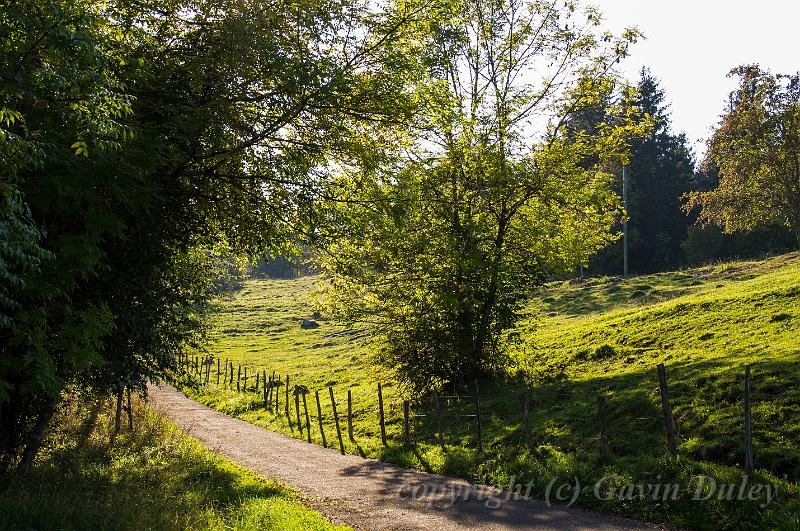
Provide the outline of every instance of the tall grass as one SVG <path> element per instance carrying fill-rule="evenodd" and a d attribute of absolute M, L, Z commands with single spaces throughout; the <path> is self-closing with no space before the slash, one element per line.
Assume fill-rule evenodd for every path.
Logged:
<path fill-rule="evenodd" d="M 278 484 L 255 475 L 210 452 L 153 412 L 142 402 L 136 403 L 134 431 L 125 430 L 117 437 L 113 436 L 112 408 L 110 403 L 70 397 L 56 419 L 32 471 L 25 477 L 8 479 L 0 487 L 0 529 L 7 530 L 243 530 L 323 530 L 336 529 L 318 513 L 303 505 L 292 491 Z"/>

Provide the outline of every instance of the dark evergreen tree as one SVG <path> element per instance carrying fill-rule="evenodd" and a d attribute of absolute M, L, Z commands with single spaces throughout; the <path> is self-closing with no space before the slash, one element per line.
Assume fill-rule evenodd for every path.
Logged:
<path fill-rule="evenodd" d="M 681 197 L 690 190 L 694 172 L 694 159 L 685 134 L 673 132 L 668 106 L 665 101 L 665 93 L 649 70 L 643 69 L 638 86 L 637 107 L 655 120 L 655 125 L 649 137 L 634 139 L 631 148 L 631 159 L 629 167 L 629 193 L 628 197 L 629 233 L 629 268 L 631 273 L 645 273 L 671 269 L 683 265 L 686 260 L 681 244 L 686 238 L 687 230 L 692 221 L 681 209 Z M 592 262 L 591 272 L 613 274 L 622 272 L 622 242 L 621 240 L 600 253 Z M 622 193 L 621 170 L 618 191 Z"/>

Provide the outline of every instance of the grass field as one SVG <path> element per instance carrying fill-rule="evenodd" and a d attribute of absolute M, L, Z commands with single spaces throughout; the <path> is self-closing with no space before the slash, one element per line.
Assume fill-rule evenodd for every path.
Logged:
<path fill-rule="evenodd" d="M 53 424 L 55 428 L 47 437 L 45 446 L 30 474 L 0 485 L 0 529 L 7 530 L 190 530 L 324 530 L 347 529 L 331 525 L 318 513 L 303 505 L 289 489 L 259 477 L 210 452 L 139 402 L 136 408 L 135 429 L 133 434 L 125 432 L 112 441 L 111 404 L 105 401 L 93 404 L 81 401 L 70 401 Z"/>
<path fill-rule="evenodd" d="M 480 383 L 483 454 L 475 449 L 474 390 L 471 386 L 443 399 L 446 446 L 444 452 L 437 445 L 429 397 L 408 397 L 369 362 L 374 348 L 367 329 L 347 330 L 323 319 L 319 328 L 303 331 L 298 322 L 314 312 L 312 293 L 318 277 L 308 277 L 291 281 L 251 280 L 224 305 L 211 354 L 248 367 L 252 379 L 253 371 L 274 371 L 310 388 L 313 441 L 320 442 L 313 391 L 319 389 L 328 444 L 337 446 L 327 386 L 334 386 L 340 417 L 346 410 L 346 390 L 353 392 L 354 443 L 344 437 L 346 451 L 428 470 L 503 485 L 513 477 L 522 482 L 533 481 L 540 497 L 552 477 L 579 478 L 584 486 L 609 473 L 620 483 L 661 481 L 688 484 L 700 474 L 739 484 L 744 453 L 742 411 L 743 370 L 748 363 L 753 366 L 753 417 L 757 471 L 754 479 L 779 485 L 778 501 L 763 509 L 756 503 L 713 499 L 680 503 L 656 503 L 651 500 L 597 500 L 589 490 L 578 498 L 582 505 L 671 525 L 706 529 L 782 527 L 799 529 L 800 424 L 800 254 L 795 253 L 757 262 L 738 262 L 629 279 L 597 278 L 550 283 L 528 304 L 529 317 L 519 325 L 523 341 L 514 354 L 515 366 L 506 377 Z M 250 422 L 302 438 L 294 418 L 264 410 L 258 392 L 237 392 L 214 385 L 187 390 L 204 403 Z M 656 364 L 666 364 L 679 438 L 679 458 L 666 457 Z M 598 394 L 607 397 L 611 462 L 603 464 L 598 457 L 596 408 Z M 526 448 L 518 396 L 527 385 L 530 394 L 533 452 Z M 381 445 L 377 420 L 377 382 L 383 382 L 390 442 L 386 448 Z M 402 399 L 411 398 L 416 444 L 408 449 L 402 443 Z"/>

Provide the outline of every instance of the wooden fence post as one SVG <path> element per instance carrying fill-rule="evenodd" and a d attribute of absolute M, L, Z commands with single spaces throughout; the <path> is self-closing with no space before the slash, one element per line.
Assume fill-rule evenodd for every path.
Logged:
<path fill-rule="evenodd" d="M 602 396 L 598 396 L 598 413 L 599 435 L 600 454 L 603 461 L 607 463 L 609 456 L 609 452 L 607 428 L 606 407 L 606 399 Z"/>
<path fill-rule="evenodd" d="M 296 419 L 301 436 L 302 436 L 303 432 L 303 426 L 301 420 L 299 408 L 299 390 L 296 385 L 294 392 L 294 397 L 296 413 Z"/>
<path fill-rule="evenodd" d="M 674 418 L 672 408 L 670 401 L 665 369 L 664 363 L 658 365 L 657 370 L 658 368 L 659 385 L 665 422 L 665 429 L 668 449 L 670 453 L 674 455 L 677 453 L 676 446 L 676 432 Z"/>
<path fill-rule="evenodd" d="M 263 373 L 263 387 L 262 385 L 263 401 L 265 410 L 267 410 L 269 406 L 268 399 L 268 392 L 269 386 L 267 381 L 266 370 L 264 370 Z"/>
<path fill-rule="evenodd" d="M 329 386 L 329 391 L 332 407 L 338 440 L 340 447 L 340 451 L 343 456 L 345 453 L 338 415 L 332 386 Z"/>
<path fill-rule="evenodd" d="M 525 435 L 526 445 L 531 453 L 534 449 L 533 440 L 530 423 L 529 412 L 529 393 L 527 387 L 520 395 L 520 400 L 522 407 L 523 426 Z"/>
<path fill-rule="evenodd" d="M 256 376 L 255 391 L 258 392 L 260 385 L 260 372 L 258 371 L 256 371 Z"/>
<path fill-rule="evenodd" d="M 482 452 L 482 442 L 481 419 L 480 403 L 479 388 L 478 382 L 476 379 L 475 384 L 475 403 L 476 411 L 477 433 L 477 446 L 478 452 Z"/>
<path fill-rule="evenodd" d="M 244 369 L 244 373 L 243 388 L 246 393 L 247 390 L 247 383 L 248 377 L 247 368 L 245 365 Z"/>
<path fill-rule="evenodd" d="M 273 404 L 273 400 L 274 396 L 278 391 L 279 393 L 279 388 L 276 387 L 276 375 L 275 371 L 272 371 L 271 379 L 270 400 L 270 407 L 272 410 Z"/>
<path fill-rule="evenodd" d="M 134 432 L 133 421 L 132 408 L 131 391 L 130 387 L 126 387 L 127 401 L 127 412 L 129 432 Z"/>
<path fill-rule="evenodd" d="M 231 389 L 233 388 L 234 376 L 234 366 L 232 361 L 231 360 L 230 365 L 229 385 Z"/>
<path fill-rule="evenodd" d="M 442 424 L 441 411 L 438 393 L 434 389 L 432 396 L 433 405 L 435 414 L 437 437 L 439 444 L 444 452 L 445 447 L 444 436 L 443 437 Z"/>
<path fill-rule="evenodd" d="M 318 417 L 320 432 L 323 446 L 327 448 L 327 443 L 324 431 L 321 407 L 318 390 L 315 390 L 316 404 L 317 405 Z"/>
<path fill-rule="evenodd" d="M 117 390 L 116 399 L 115 423 L 114 434 L 115 436 L 120 433 L 121 429 L 121 418 L 123 398 L 123 387 L 120 385 Z"/>
<path fill-rule="evenodd" d="M 310 420 L 308 412 L 307 407 L 306 393 L 304 392 L 302 396 L 306 426 L 307 441 L 311 444 Z"/>
<path fill-rule="evenodd" d="M 289 422 L 291 427 L 290 406 L 289 397 L 290 375 L 288 374 L 286 375 L 285 390 L 285 414 Z"/>
<path fill-rule="evenodd" d="M 348 388 L 348 436 L 350 441 L 354 441 L 353 429 L 353 425 L 352 420 L 353 422 L 352 407 L 352 390 Z"/>
<path fill-rule="evenodd" d="M 381 383 L 378 383 L 379 412 L 379 420 L 381 435 L 382 445 L 387 446 L 386 432 L 385 427 L 384 407 L 383 400 L 382 391 L 382 387 Z"/>
<path fill-rule="evenodd" d="M 744 384 L 744 414 L 745 436 L 745 462 L 746 470 L 749 475 L 753 474 L 754 470 L 754 458 L 752 434 L 751 398 L 751 368 L 749 364 L 745 369 Z"/>
<path fill-rule="evenodd" d="M 275 394 L 275 411 L 276 415 L 279 415 L 280 409 L 279 407 L 280 389 L 282 382 L 279 375 L 278 380 L 274 381 L 274 385 L 276 385 Z"/>
<path fill-rule="evenodd" d="M 410 415 L 410 400 L 403 400 L 404 424 L 404 442 L 406 446 L 411 446 L 410 429 L 409 423 Z"/>
<path fill-rule="evenodd" d="M 240 392 L 241 369 L 241 366 L 239 363 L 237 371 L 237 375 L 236 386 L 237 392 Z"/>

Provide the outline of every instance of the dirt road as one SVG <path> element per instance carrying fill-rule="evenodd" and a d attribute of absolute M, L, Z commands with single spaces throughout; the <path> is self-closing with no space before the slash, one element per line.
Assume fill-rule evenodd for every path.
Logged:
<path fill-rule="evenodd" d="M 277 480 L 298 490 L 310 504 L 336 523 L 347 524 L 358 529 L 380 530 L 387 529 L 431 529 L 439 531 L 469 529 L 504 530 L 535 529 L 540 530 L 655 529 L 644 524 L 560 506 L 549 507 L 545 502 L 511 498 L 497 490 L 474 485 L 468 482 L 420 472 L 350 455 L 340 455 L 337 451 L 284 436 L 233 418 L 203 406 L 168 385 L 150 388 L 151 400 L 157 410 L 214 451 L 261 475 Z"/>

